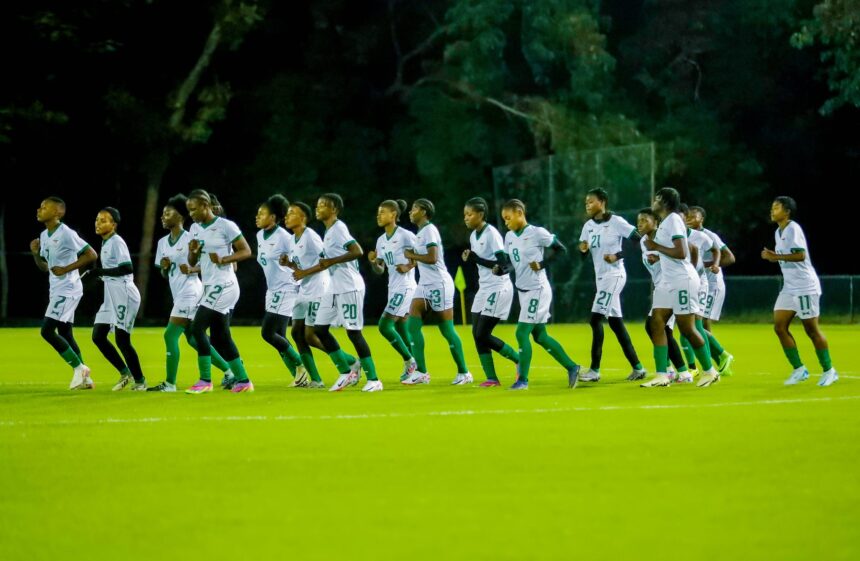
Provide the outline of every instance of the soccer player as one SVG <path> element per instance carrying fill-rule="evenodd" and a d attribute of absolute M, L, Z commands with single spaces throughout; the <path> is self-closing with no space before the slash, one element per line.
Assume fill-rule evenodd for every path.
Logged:
<path fill-rule="evenodd" d="M 785 354 L 794 370 L 784 385 L 792 385 L 808 380 L 809 374 L 800 357 L 795 340 L 789 330 L 790 325 L 795 316 L 799 315 L 805 331 L 813 343 L 823 372 L 818 382 L 818 386 L 829 386 L 838 380 L 838 374 L 831 361 L 828 343 L 819 325 L 821 286 L 815 270 L 812 265 L 807 242 L 803 230 L 793 219 L 797 213 L 797 205 L 793 198 L 781 195 L 773 201 L 771 208 L 771 220 L 778 225 L 775 235 L 775 250 L 764 248 L 760 257 L 770 262 L 778 262 L 785 282 L 774 307 L 774 327 Z"/>
<path fill-rule="evenodd" d="M 82 355 L 73 335 L 74 314 L 83 294 L 79 270 L 97 260 L 97 253 L 77 233 L 62 222 L 66 212 L 66 205 L 60 197 L 50 196 L 43 200 L 37 210 L 37 220 L 46 227 L 38 239 L 31 240 L 30 249 L 37 268 L 49 275 L 49 302 L 41 328 L 41 335 L 73 369 L 73 377 L 68 389 L 93 389 L 94 385 L 89 368 L 83 362 Z"/>
<path fill-rule="evenodd" d="M 330 282 L 330 276 L 328 270 L 311 275 L 301 276 L 300 271 L 317 266 L 323 250 L 323 242 L 319 235 L 307 226 L 312 211 L 309 206 L 301 202 L 292 202 L 287 212 L 285 225 L 293 234 L 289 254 L 280 256 L 279 263 L 294 270 L 294 279 L 299 282 L 299 290 L 293 309 L 293 323 L 291 334 L 298 350 L 303 364 L 311 378 L 306 387 L 314 389 L 326 389 L 315 363 L 311 348 L 317 340 L 310 332 L 308 325 L 313 325 L 315 315 L 319 308 L 319 302 L 327 290 Z"/>
<path fill-rule="evenodd" d="M 130 253 L 126 243 L 116 232 L 121 219 L 119 211 L 112 207 L 106 207 L 98 212 L 95 224 L 95 231 L 103 240 L 100 252 L 101 268 L 92 269 L 89 274 L 100 277 L 104 284 L 104 300 L 96 315 L 92 335 L 92 340 L 106 358 L 120 373 L 120 380 L 113 386 L 112 391 L 120 391 L 133 382 L 132 391 L 145 391 L 147 388 L 138 355 L 131 342 L 131 334 L 141 301 L 140 293 L 133 282 L 133 271 Z M 113 331 L 122 356 L 108 339 L 108 334 Z"/>
<path fill-rule="evenodd" d="M 641 387 L 667 386 L 673 382 L 668 373 L 668 348 L 665 328 L 669 319 L 673 314 L 682 333 L 690 342 L 704 371 L 697 386 L 705 387 L 719 381 L 719 374 L 712 364 L 709 349 L 703 334 L 697 330 L 695 316 L 698 311 L 697 297 L 699 286 L 698 276 L 689 259 L 690 249 L 687 237 L 687 227 L 678 212 L 680 205 L 680 194 L 672 187 L 664 187 L 655 194 L 652 208 L 662 221 L 652 238 L 645 239 L 644 246 L 649 251 L 660 252 L 661 274 L 659 283 L 655 288 L 653 298 L 653 314 L 651 324 L 651 338 L 653 343 L 657 375 Z"/>
<path fill-rule="evenodd" d="M 252 392 L 254 387 L 248 376 L 230 331 L 230 321 L 233 310 L 241 295 L 233 264 L 252 257 L 251 250 L 240 229 L 234 222 L 214 214 L 212 201 L 206 190 L 198 189 L 190 193 L 186 204 L 190 217 L 198 225 L 189 244 L 188 264 L 193 267 L 200 263 L 201 275 L 204 289 L 201 301 L 191 325 L 191 333 L 198 345 L 198 364 L 200 379 L 185 393 L 198 394 L 212 391 L 210 343 L 227 362 L 235 376 L 223 387 L 235 393 Z M 207 328 L 211 333 L 211 343 L 207 332 Z"/>
<path fill-rule="evenodd" d="M 315 266 L 293 273 L 298 280 L 324 271 L 329 271 L 331 278 L 327 290 L 316 302 L 318 306 L 314 314 L 306 319 L 306 325 L 318 338 L 341 375 L 328 391 L 335 392 L 358 383 L 361 367 L 365 372 L 367 379 L 362 392 L 375 392 L 383 390 L 382 382 L 378 379 L 370 349 L 363 335 L 363 304 L 365 292 L 365 284 L 359 272 L 357 260 L 363 255 L 363 250 L 351 235 L 345 223 L 338 218 L 344 208 L 343 199 L 337 193 L 327 193 L 319 197 L 316 206 L 316 217 L 327 227 L 323 239 L 323 255 Z M 347 334 L 358 356 L 358 360 L 344 352 L 330 331 L 331 325 L 342 325 L 347 330 Z"/>
<path fill-rule="evenodd" d="M 657 229 L 659 218 L 650 207 L 640 210 L 637 216 L 637 230 L 640 235 L 640 246 L 642 253 L 642 261 L 651 276 L 653 288 L 659 284 L 661 267 L 659 253 L 655 251 L 648 251 L 645 246 L 645 237 L 653 237 Z M 677 373 L 672 380 L 678 383 L 689 383 L 693 381 L 693 377 L 688 370 L 680 349 L 673 336 L 673 332 L 675 320 L 673 315 L 668 321 L 664 329 L 667 337 L 669 359 L 676 369 Z M 646 331 L 650 337 L 653 312 L 653 305 L 645 323 Z"/>
<path fill-rule="evenodd" d="M 263 269 L 267 285 L 265 300 L 265 312 L 262 323 L 261 333 L 264 340 L 276 349 L 283 362 L 294 378 L 291 387 L 306 387 L 309 381 L 308 375 L 300 356 L 286 338 L 286 330 L 291 318 L 295 302 L 299 289 L 299 284 L 293 277 L 293 270 L 279 264 L 280 255 L 289 254 L 292 242 L 291 235 L 279 225 L 285 218 L 290 203 L 283 195 L 275 194 L 259 206 L 256 218 L 256 226 L 261 229 L 257 232 L 257 261 Z"/>
<path fill-rule="evenodd" d="M 472 308 L 472 331 L 481 364 L 487 379 L 479 387 L 493 387 L 501 385 L 496 374 L 492 351 L 496 352 L 516 365 L 519 361 L 519 353 L 491 332 L 499 322 L 508 318 L 513 299 L 514 289 L 508 274 L 494 275 L 493 268 L 507 262 L 503 238 L 497 229 L 486 221 L 489 211 L 487 202 L 483 198 L 477 197 L 467 200 L 464 209 L 464 223 L 470 231 L 470 249 L 464 250 L 462 257 L 463 261 L 473 263 L 477 266 L 479 277 L 479 288 L 474 298 Z"/>
<path fill-rule="evenodd" d="M 199 302 L 203 293 L 203 286 L 198 274 L 199 267 L 191 268 L 188 262 L 189 245 L 192 235 L 183 228 L 187 216 L 186 197 L 180 194 L 169 199 L 163 208 L 161 219 L 162 227 L 170 232 L 158 241 L 155 257 L 155 263 L 159 268 L 162 276 L 168 280 L 173 302 L 168 322 L 163 335 L 166 348 L 166 380 L 155 386 L 147 387 L 148 392 L 176 392 L 176 383 L 180 359 L 179 339 L 184 334 L 189 345 L 196 350 L 197 344 L 190 332 L 191 321 L 196 313 Z M 227 380 L 233 379 L 233 375 L 228 364 L 215 349 L 210 348 L 212 364 L 224 372 Z"/>
<path fill-rule="evenodd" d="M 415 246 L 406 250 L 403 256 L 418 263 L 419 277 L 418 286 L 411 304 L 408 326 L 413 344 L 413 354 L 417 364 L 417 369 L 401 383 L 408 385 L 427 384 L 431 381 L 425 360 L 424 341 L 421 329 L 426 316 L 435 316 L 440 320 L 439 327 L 441 333 L 446 340 L 457 367 L 457 374 L 451 385 L 466 385 L 474 381 L 466 366 L 461 341 L 454 328 L 453 319 L 454 303 L 454 283 L 445 265 L 443 245 L 439 231 L 431 221 L 435 213 L 435 207 L 431 201 L 421 197 L 414 202 L 410 211 L 410 221 L 418 227 Z"/>
<path fill-rule="evenodd" d="M 585 210 L 590 219 L 584 224 L 579 240 L 579 249 L 582 254 L 591 253 L 595 272 L 596 290 L 590 322 L 592 332 L 591 367 L 580 374 L 579 380 L 586 382 L 596 382 L 600 380 L 600 368 L 604 338 L 603 322 L 606 318 L 632 368 L 627 380 L 631 381 L 645 379 L 646 373 L 638 357 L 622 318 L 621 297 L 627 279 L 622 252 L 623 239 L 632 239 L 637 236 L 636 229 L 623 218 L 607 210 L 608 194 L 603 188 L 589 190 L 585 199 Z"/>
<path fill-rule="evenodd" d="M 407 248 L 413 248 L 417 244 L 415 234 L 398 226 L 398 221 L 408 207 L 404 200 L 386 200 L 379 204 L 377 215 L 377 225 L 384 228 L 384 232 L 377 240 L 375 250 L 368 252 L 368 259 L 374 272 L 381 275 L 388 270 L 388 286 L 387 303 L 379 323 L 379 331 L 401 356 L 404 362 L 404 369 L 399 380 L 404 381 L 416 371 L 417 365 L 411 351 L 411 342 L 406 325 L 409 310 L 416 287 L 415 276 L 415 262 L 406 258 L 403 251 Z"/>
<path fill-rule="evenodd" d="M 712 336 L 712 323 L 719 321 L 725 298 L 725 283 L 722 268 L 734 264 L 735 256 L 723 241 L 718 234 L 708 229 L 703 226 L 706 215 L 704 208 L 697 206 L 691 206 L 686 216 L 688 227 L 701 231 L 712 238 L 713 244 L 711 252 L 702 256 L 706 276 L 708 284 L 708 291 L 705 310 L 703 316 L 703 324 L 707 333 L 712 355 L 717 357 L 718 369 L 722 375 L 731 375 L 731 365 L 735 358 L 724 349 L 716 338 Z"/>
<path fill-rule="evenodd" d="M 519 348 L 518 380 L 511 386 L 510 390 L 527 390 L 532 351 L 530 336 L 567 370 L 569 388 L 576 387 L 581 366 L 573 362 L 559 343 L 548 334 L 546 324 L 550 317 L 552 290 L 545 271 L 548 260 L 544 258 L 547 247 L 565 253 L 567 248 L 552 234 L 544 228 L 530 225 L 527 221 L 525 204 L 517 199 L 511 199 L 502 206 L 502 217 L 508 230 L 505 237 L 505 246 L 508 262 L 503 266 L 494 266 L 494 272 L 500 275 L 514 270 L 516 287 L 519 295 L 520 311 L 516 331 Z"/>

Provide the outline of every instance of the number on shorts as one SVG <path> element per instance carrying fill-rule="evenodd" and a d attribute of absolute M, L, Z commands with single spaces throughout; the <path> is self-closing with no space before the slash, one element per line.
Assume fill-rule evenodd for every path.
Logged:
<path fill-rule="evenodd" d="M 347 320 L 357 320 L 357 304 L 342 304 L 343 317 Z"/>
<path fill-rule="evenodd" d="M 530 299 L 528 308 L 527 309 L 529 314 L 536 314 L 538 307 L 539 303 L 539 299 Z"/>
<path fill-rule="evenodd" d="M 310 302 L 308 308 L 308 317 L 313 321 L 315 321 L 318 310 L 320 306 L 320 302 Z"/>
<path fill-rule="evenodd" d="M 116 312 L 118 320 L 120 321 L 124 321 L 126 313 L 127 307 L 123 305 L 118 305 L 116 308 Z"/>
<path fill-rule="evenodd" d="M 212 285 L 211 289 L 206 297 L 207 303 L 214 305 L 224 288 L 222 285 Z"/>
<path fill-rule="evenodd" d="M 487 300 L 487 303 L 491 305 L 495 305 L 498 293 L 494 292 L 492 293 L 491 293 Z"/>
<path fill-rule="evenodd" d="M 680 290 L 679 293 L 679 305 L 684 306 L 688 305 L 689 301 L 688 295 L 688 291 L 684 290 Z"/>
<path fill-rule="evenodd" d="M 520 257 L 518 248 L 514 248 L 512 251 L 512 256 L 514 261 L 516 262 L 520 262 Z"/>
<path fill-rule="evenodd" d="M 612 294 L 604 291 L 600 291 L 597 303 L 600 306 L 608 306 L 610 303 L 612 298 Z"/>
<path fill-rule="evenodd" d="M 68 299 L 64 296 L 60 296 L 55 303 L 53 307 L 56 309 Z"/>
<path fill-rule="evenodd" d="M 389 251 L 390 252 L 385 252 L 384 256 L 385 262 L 390 266 L 395 266 L 393 253 Z"/>
<path fill-rule="evenodd" d="M 708 296 L 706 300 L 706 307 L 709 311 L 713 306 L 714 300 L 713 296 Z"/>
<path fill-rule="evenodd" d="M 811 296 L 809 295 L 798 296 L 801 312 L 809 312 L 811 309 Z"/>
<path fill-rule="evenodd" d="M 398 293 L 393 296 L 389 302 L 389 307 L 393 308 L 397 308 L 403 303 L 404 297 L 402 293 Z"/>
<path fill-rule="evenodd" d="M 599 248 L 600 246 L 600 235 L 592 235 L 591 238 L 591 245 L 590 243 L 591 248 Z"/>
<path fill-rule="evenodd" d="M 435 307 L 440 307 L 442 302 L 441 294 L 441 290 L 437 289 L 430 291 L 430 297 L 431 305 Z"/>

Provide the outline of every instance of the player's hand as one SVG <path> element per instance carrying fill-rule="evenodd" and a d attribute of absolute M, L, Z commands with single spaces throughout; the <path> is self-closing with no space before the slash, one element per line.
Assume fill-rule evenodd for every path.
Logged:
<path fill-rule="evenodd" d="M 199 241 L 200 240 L 192 239 L 189 243 L 188 247 L 190 252 L 192 253 L 199 254 L 201 249 L 201 245 Z"/>
<path fill-rule="evenodd" d="M 335 264 L 334 262 L 334 258 L 320 258 L 319 260 L 319 264 L 322 270 L 328 269 L 330 267 Z"/>
<path fill-rule="evenodd" d="M 415 259 L 416 255 L 412 249 L 408 248 L 404 249 L 404 256 L 408 259 Z"/>
<path fill-rule="evenodd" d="M 471 253 L 470 249 L 465 249 L 462 253 L 461 257 L 463 262 L 468 262 Z"/>
<path fill-rule="evenodd" d="M 171 264 L 170 258 L 164 257 L 160 260 L 160 267 L 164 270 L 166 270 L 170 268 Z"/>
<path fill-rule="evenodd" d="M 191 269 L 188 264 L 182 263 L 184 264 L 180 264 L 179 268 L 181 273 L 186 275 L 190 274 L 191 270 Z"/>
<path fill-rule="evenodd" d="M 405 274 L 412 270 L 415 266 L 412 264 L 398 264 L 395 268 L 397 272 Z"/>
<path fill-rule="evenodd" d="M 534 271 L 540 271 L 541 269 L 541 264 L 538 262 L 531 262 L 529 265 L 530 269 Z"/>
<path fill-rule="evenodd" d="M 604 261 L 611 264 L 617 262 L 619 259 L 617 255 L 615 254 L 608 254 L 604 255 Z"/>
<path fill-rule="evenodd" d="M 651 251 L 655 250 L 658 246 L 651 238 L 646 236 L 646 237 L 642 238 L 644 239 L 644 245 L 647 250 L 651 250 Z"/>
<path fill-rule="evenodd" d="M 719 274 L 720 270 L 720 266 L 718 264 L 714 264 L 710 267 L 710 271 L 715 274 Z"/>
<path fill-rule="evenodd" d="M 38 238 L 33 240 L 30 243 L 30 248 L 31 252 L 35 255 L 39 255 L 40 251 L 40 241 Z"/>
<path fill-rule="evenodd" d="M 212 263 L 216 265 L 221 265 L 225 264 L 222 257 L 220 256 L 215 252 L 212 252 L 208 254 L 208 255 Z"/>
<path fill-rule="evenodd" d="M 498 265 L 494 265 L 492 269 L 491 270 L 493 274 L 497 276 L 501 276 L 504 274 L 501 267 Z"/>
<path fill-rule="evenodd" d="M 659 260 L 659 256 L 657 255 L 650 254 L 645 256 L 648 263 L 652 265 L 656 264 Z"/>
<path fill-rule="evenodd" d="M 775 252 L 767 248 L 763 248 L 761 255 L 762 258 L 770 262 L 774 262 L 778 261 L 777 256 L 779 255 Z"/>
<path fill-rule="evenodd" d="M 371 263 L 375 263 L 377 260 L 377 255 L 375 251 L 371 250 L 372 251 L 368 251 L 367 258 Z"/>
<path fill-rule="evenodd" d="M 579 244 L 578 248 L 581 253 L 587 253 L 589 250 L 589 245 L 587 241 L 581 241 Z"/>
<path fill-rule="evenodd" d="M 55 266 L 50 269 L 51 273 L 55 275 L 56 276 L 62 276 L 69 272 L 68 271 L 67 267 L 59 266 Z"/>
<path fill-rule="evenodd" d="M 293 271 L 293 276 L 295 280 L 299 281 L 309 276 L 307 271 L 305 270 L 297 269 Z"/>

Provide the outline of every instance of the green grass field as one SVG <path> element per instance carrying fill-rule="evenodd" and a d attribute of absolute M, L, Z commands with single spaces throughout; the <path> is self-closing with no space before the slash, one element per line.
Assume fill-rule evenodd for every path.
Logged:
<path fill-rule="evenodd" d="M 529 392 L 448 386 L 455 372 L 445 343 L 435 328 L 426 329 L 432 385 L 412 388 L 397 384 L 401 361 L 372 327 L 367 333 L 386 391 L 364 395 L 354 388 L 339 394 L 286 388 L 290 376 L 255 328 L 236 328 L 236 339 L 257 389 L 255 394 L 214 393 L 210 395 L 111 393 L 116 376 L 89 341 L 89 329 L 78 327 L 77 336 L 98 387 L 92 392 L 68 392 L 71 371 L 33 329 L 0 329 L 3 368 L 0 377 L 0 559 L 437 559 L 857 559 L 860 554 L 860 449 L 860 327 L 825 326 L 841 381 L 828 389 L 815 386 L 820 367 L 800 325 L 795 330 L 813 378 L 801 386 L 783 387 L 789 368 L 769 326 L 724 325 L 715 332 L 736 358 L 735 375 L 706 390 L 688 386 L 648 389 L 623 381 L 629 371 L 608 328 L 602 382 L 567 390 L 565 372 L 537 347 Z M 150 384 L 163 378 L 163 343 L 159 329 L 139 329 L 134 336 Z M 578 362 L 587 362 L 590 329 L 578 325 L 550 327 Z M 653 370 L 652 350 L 638 322 L 629 326 L 644 363 Z M 193 350 L 183 345 L 182 388 L 196 380 Z M 475 380 L 483 379 L 469 332 L 460 331 Z M 507 386 L 513 381 L 513 372 L 497 357 L 497 369 Z M 326 382 L 336 377 L 328 359 L 317 356 Z M 496 333 L 513 343 L 513 328 L 503 325 Z"/>

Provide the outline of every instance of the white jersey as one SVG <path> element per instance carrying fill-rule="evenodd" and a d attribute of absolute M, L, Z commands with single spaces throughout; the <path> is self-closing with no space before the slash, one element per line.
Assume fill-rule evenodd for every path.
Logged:
<path fill-rule="evenodd" d="M 168 280 L 174 302 L 187 298 L 199 297 L 202 292 L 202 282 L 197 274 L 183 274 L 180 269 L 183 264 L 189 266 L 188 259 L 188 244 L 192 237 L 190 233 L 183 230 L 176 242 L 171 242 L 169 234 L 158 241 L 155 258 L 155 264 L 160 267 L 161 259 L 166 258 L 171 262 L 168 272 Z"/>
<path fill-rule="evenodd" d="M 708 268 L 706 271 L 706 276 L 710 286 L 715 284 L 713 283 L 723 283 L 723 275 L 721 267 L 719 272 L 715 274 L 709 268 L 713 263 L 713 255 L 709 254 L 709 259 L 704 260 L 705 264 Z M 713 242 L 713 246 L 721 251 L 727 249 L 727 245 L 723 241 L 718 234 L 710 230 L 703 228 L 701 231 L 707 235 L 710 236 Z"/>
<path fill-rule="evenodd" d="M 481 231 L 473 230 L 470 236 L 470 249 L 477 257 L 488 260 L 497 260 L 497 254 L 505 252 L 503 237 L 495 227 L 487 223 Z M 479 264 L 477 266 L 479 277 L 479 287 L 482 289 L 492 289 L 500 287 L 510 286 L 510 280 L 509 275 L 498 276 L 493 274 L 492 269 Z"/>
<path fill-rule="evenodd" d="M 47 263 L 49 269 L 49 295 L 54 296 L 81 297 L 83 293 L 83 288 L 78 270 L 72 271 L 61 276 L 54 275 L 50 269 L 56 266 L 67 266 L 75 262 L 90 246 L 73 230 L 61 222 L 54 231 L 50 233 L 47 229 L 40 233 L 40 255 Z"/>
<path fill-rule="evenodd" d="M 199 260 L 203 285 L 226 285 L 237 281 L 232 263 L 217 265 L 210 260 L 209 253 L 216 253 L 221 257 L 225 257 L 233 253 L 232 243 L 242 237 L 242 232 L 234 222 L 221 217 L 215 217 L 213 221 L 208 224 L 197 224 L 196 228 L 191 229 L 192 237 L 200 242 L 201 248 Z"/>
<path fill-rule="evenodd" d="M 583 227 L 579 241 L 588 243 L 597 279 L 624 274 L 623 258 L 611 264 L 605 261 L 604 256 L 621 253 L 623 240 L 628 238 L 637 230 L 619 215 L 611 214 L 609 218 L 599 222 L 593 219 L 588 220 Z"/>
<path fill-rule="evenodd" d="M 279 264 L 280 255 L 289 255 L 292 247 L 292 236 L 280 226 L 276 226 L 268 231 L 260 229 L 256 235 L 257 243 L 257 261 L 262 268 L 265 276 L 268 290 L 273 291 L 280 291 L 294 287 L 298 288 L 298 283 L 294 280 L 292 270 L 288 267 Z"/>
<path fill-rule="evenodd" d="M 390 238 L 385 232 L 377 239 L 376 246 L 377 259 L 383 259 L 388 272 L 388 287 L 389 293 L 409 289 L 414 289 L 416 285 L 414 268 L 405 274 L 397 271 L 396 266 L 403 264 L 408 264 L 409 260 L 404 256 L 404 249 L 415 247 L 417 243 L 415 234 L 403 228 L 396 227 Z"/>
<path fill-rule="evenodd" d="M 673 258 L 661 253 L 660 257 L 661 267 L 661 284 L 671 285 L 677 282 L 684 281 L 698 277 L 690 261 L 690 254 L 687 237 L 687 228 L 682 218 L 676 213 L 670 213 L 660 224 L 654 237 L 655 243 L 664 247 L 670 248 L 674 247 L 674 239 L 683 239 L 684 258 L 680 259 Z"/>
<path fill-rule="evenodd" d="M 323 242 L 319 235 L 312 229 L 306 228 L 300 237 L 293 236 L 293 242 L 290 252 L 290 260 L 303 270 L 311 268 L 318 263 L 323 251 Z M 325 293 L 328 288 L 330 280 L 329 270 L 325 270 L 303 278 L 300 282 L 300 295 L 308 300 L 320 297 Z"/>
<path fill-rule="evenodd" d="M 695 267 L 696 273 L 701 277 L 705 275 L 705 271 L 704 260 L 705 256 L 711 255 L 711 250 L 713 246 L 713 239 L 701 231 L 688 229 L 687 231 L 689 243 L 697 247 L 698 257 Z"/>
<path fill-rule="evenodd" d="M 129 250 L 126 243 L 118 234 L 115 233 L 103 241 L 100 251 L 100 258 L 101 268 L 108 269 L 115 268 L 127 264 L 131 266 L 132 262 Z M 102 277 L 102 280 L 107 283 L 129 283 L 133 282 L 133 274 L 126 274 L 124 275 L 111 277 L 107 276 Z"/>
<path fill-rule="evenodd" d="M 806 254 L 803 261 L 796 262 L 778 261 L 784 278 L 783 292 L 792 295 L 821 294 L 821 286 L 816 272 L 811 263 L 811 257 L 805 235 L 800 226 L 795 221 L 790 221 L 782 232 L 778 227 L 775 233 L 775 253 L 782 255 L 786 255 L 802 251 Z"/>
<path fill-rule="evenodd" d="M 556 237 L 544 228 L 531 225 L 527 225 L 521 232 L 507 231 L 505 238 L 505 249 L 515 269 L 516 283 L 517 288 L 527 291 L 550 287 L 545 270 L 533 271 L 529 263 L 543 261 L 544 249 L 552 245 Z"/>
<path fill-rule="evenodd" d="M 440 234 L 435 225 L 429 222 L 418 230 L 416 237 L 416 244 L 412 251 L 419 255 L 428 255 L 430 247 L 437 247 L 437 256 L 435 264 L 426 264 L 418 261 L 419 279 L 419 284 L 426 286 L 436 284 L 445 283 L 450 277 L 445 264 L 443 246 Z"/>
<path fill-rule="evenodd" d="M 661 277 L 661 263 L 660 259 L 661 255 L 658 251 L 647 250 L 645 243 L 645 237 L 643 236 L 640 240 L 640 246 L 642 253 L 642 261 L 651 276 L 653 285 L 656 286 L 659 284 Z M 649 263 L 647 259 L 648 255 L 658 257 L 658 260 L 653 264 Z"/>
<path fill-rule="evenodd" d="M 358 259 L 344 263 L 340 263 L 327 268 L 331 276 L 331 282 L 328 293 L 339 294 L 365 289 L 365 283 L 359 271 Z M 324 245 L 323 253 L 325 258 L 334 258 L 342 256 L 348 253 L 348 247 L 356 242 L 343 221 L 337 220 L 326 230 L 323 241 Z"/>

